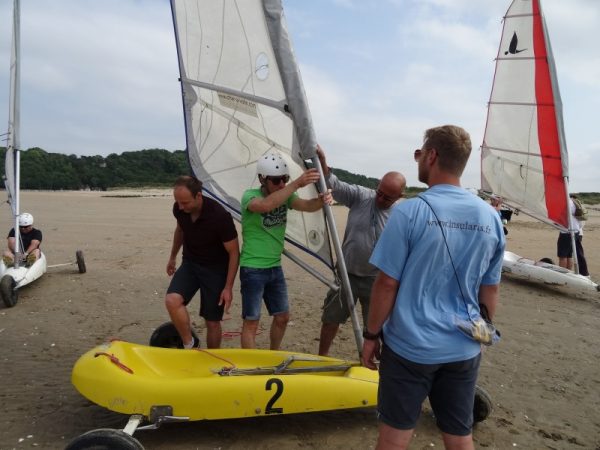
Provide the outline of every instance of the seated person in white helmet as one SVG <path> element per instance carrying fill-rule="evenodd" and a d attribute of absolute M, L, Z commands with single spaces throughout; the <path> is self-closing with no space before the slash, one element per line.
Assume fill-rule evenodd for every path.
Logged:
<path fill-rule="evenodd" d="M 24 252 L 22 257 L 27 267 L 31 265 L 40 257 L 40 246 L 42 239 L 42 231 L 33 227 L 34 220 L 32 215 L 28 213 L 21 213 L 18 218 L 19 228 L 19 232 Z M 11 228 L 7 238 L 8 244 L 8 248 L 3 255 L 3 261 L 6 266 L 10 267 L 14 265 L 15 251 L 16 246 L 15 229 Z"/>
<path fill-rule="evenodd" d="M 243 244 L 240 261 L 240 272 L 243 324 L 241 338 L 241 348 L 256 348 L 255 337 L 257 333 L 261 311 L 262 301 L 266 305 L 268 312 L 273 318 L 270 331 L 270 350 L 279 350 L 289 319 L 289 309 L 286 283 L 281 266 L 281 255 L 283 251 L 288 209 L 310 212 L 319 210 L 325 203 L 331 204 L 333 196 L 328 192 L 311 199 L 301 199 L 295 191 L 318 181 L 320 177 L 317 169 L 308 169 L 295 180 L 290 180 L 288 167 L 282 156 L 277 151 L 269 151 L 257 161 L 257 173 L 261 187 L 245 190 L 241 202 L 241 208 Z"/>

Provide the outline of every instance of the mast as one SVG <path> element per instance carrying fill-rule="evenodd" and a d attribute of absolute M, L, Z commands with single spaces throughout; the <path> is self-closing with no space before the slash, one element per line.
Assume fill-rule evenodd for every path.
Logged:
<path fill-rule="evenodd" d="M 5 182 L 13 215 L 15 235 L 15 257 L 14 261 L 15 267 L 19 267 L 20 256 L 23 252 L 18 223 L 19 216 L 20 200 L 19 190 L 20 182 L 20 0 L 14 0 L 13 13 L 13 27 L 10 68 L 9 117 L 7 147 L 5 166 L 5 171 L 7 175 Z"/>
<path fill-rule="evenodd" d="M 283 8 L 280 0 L 262 0 L 271 40 L 275 49 L 275 56 L 278 64 L 281 69 L 285 92 L 288 99 L 290 112 L 294 118 L 294 122 L 303 158 L 310 159 L 321 175 L 319 182 L 319 192 L 326 192 L 327 188 L 324 177 L 323 169 L 316 154 L 317 142 L 305 93 L 288 34 L 283 22 Z M 346 301 L 350 312 L 357 349 L 360 358 L 362 352 L 363 340 L 344 258 L 332 210 L 330 205 L 324 205 L 324 209 L 330 234 L 333 244 Z"/>
<path fill-rule="evenodd" d="M 547 61 L 554 102 L 554 110 L 557 129 L 558 140 L 561 152 L 561 161 L 562 175 L 565 188 L 564 193 L 566 197 L 568 224 L 568 228 L 571 240 L 572 252 L 572 257 L 574 264 L 573 269 L 576 274 L 579 274 L 579 264 L 576 249 L 576 244 L 575 231 L 573 225 L 573 216 L 571 213 L 571 203 L 569 185 L 568 150 L 567 148 L 562 109 L 562 102 L 559 89 L 555 63 L 545 20 L 542 10 L 540 0 L 534 0 L 534 14 L 537 10 L 548 56 Z"/>

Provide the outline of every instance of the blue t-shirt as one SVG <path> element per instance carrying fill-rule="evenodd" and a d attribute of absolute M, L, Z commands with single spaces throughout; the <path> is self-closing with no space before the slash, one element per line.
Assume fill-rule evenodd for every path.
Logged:
<path fill-rule="evenodd" d="M 420 197 L 404 201 L 395 207 L 369 261 L 387 275 L 399 281 L 399 288 L 394 308 L 384 326 L 384 341 L 394 352 L 407 359 L 422 364 L 435 364 L 470 359 L 480 353 L 480 344 L 463 334 L 456 326 L 456 319 L 468 320 L 467 307 L 473 316 L 478 312 L 478 294 L 480 285 L 494 285 L 499 283 L 505 243 L 502 224 L 498 215 L 487 203 L 464 189 L 449 185 L 436 185 L 421 194 L 431 204 L 442 226 L 448 246 L 444 242 L 440 226 L 431 208 Z M 449 252 L 456 269 L 455 275 Z"/>

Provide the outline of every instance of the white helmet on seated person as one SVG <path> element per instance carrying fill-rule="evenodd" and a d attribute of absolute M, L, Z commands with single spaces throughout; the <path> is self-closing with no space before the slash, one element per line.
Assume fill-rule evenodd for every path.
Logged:
<path fill-rule="evenodd" d="M 19 215 L 19 217 L 18 222 L 20 227 L 24 227 L 28 226 L 33 225 L 34 221 L 34 219 L 32 215 L 28 213 L 23 213 Z"/>
<path fill-rule="evenodd" d="M 257 174 L 262 177 L 271 176 L 276 176 L 289 175 L 289 170 L 287 165 L 284 159 L 278 152 L 274 151 L 270 151 L 259 157 L 257 163 Z"/>

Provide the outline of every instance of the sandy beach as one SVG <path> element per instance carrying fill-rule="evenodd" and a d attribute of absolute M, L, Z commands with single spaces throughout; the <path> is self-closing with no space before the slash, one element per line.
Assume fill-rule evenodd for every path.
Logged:
<path fill-rule="evenodd" d="M 22 192 L 22 210 L 31 212 L 44 235 L 42 247 L 50 266 L 73 262 L 78 248 L 84 252 L 88 273 L 79 274 L 76 265 L 51 266 L 42 278 L 20 290 L 18 304 L 9 310 L 0 304 L 0 449 L 61 449 L 74 437 L 96 428 L 123 428 L 128 418 L 101 408 L 82 397 L 69 382 L 73 364 L 82 353 L 112 337 L 146 344 L 154 328 L 169 319 L 162 300 L 169 280 L 165 272 L 175 222 L 171 214 L 171 190 L 130 190 L 105 192 Z M 499 345 L 485 350 L 479 384 L 491 394 L 495 408 L 491 416 L 473 430 L 477 449 L 600 449 L 600 371 L 600 293 L 572 294 L 560 289 L 503 277 L 496 323 L 503 337 Z M 222 421 L 169 424 L 152 431 L 140 431 L 134 435 L 148 449 L 374 449 L 377 429 L 374 409 L 359 410 Z M 286 350 L 317 353 L 322 300 L 327 288 L 288 260 L 284 264 L 293 314 L 283 345 Z M 510 222 L 507 249 L 535 260 L 548 255 L 555 259 L 557 231 L 520 214 Z M 600 280 L 600 211 L 591 210 L 583 241 L 592 278 Z M 444 448 L 428 405 L 425 404 L 411 449 Z M 240 347 L 237 335 L 241 328 L 239 288 L 236 284 L 234 304 L 222 327 L 230 338 L 224 339 L 223 347 Z M 332 356 L 356 359 L 356 348 L 350 323 L 346 324 L 332 347 Z M 196 297 L 189 307 L 197 330 L 204 337 L 203 321 L 198 318 L 199 302 Z M 9 207 L 5 204 L 0 214 L 0 229 L 9 232 Z M 334 207 L 340 230 L 344 227 L 346 211 L 343 207 Z M 257 340 L 259 347 L 267 348 L 268 332 L 261 333 Z"/>

